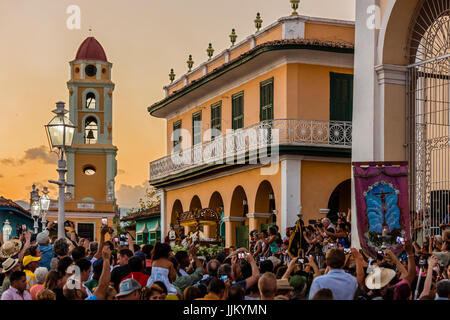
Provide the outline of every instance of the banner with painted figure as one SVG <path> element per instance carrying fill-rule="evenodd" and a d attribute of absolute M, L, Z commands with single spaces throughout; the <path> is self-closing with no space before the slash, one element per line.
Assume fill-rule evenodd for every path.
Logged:
<path fill-rule="evenodd" d="M 408 162 L 375 162 L 373 163 L 353 163 L 353 168 L 355 188 L 355 195 L 357 214 L 357 224 L 360 243 L 363 250 L 368 254 L 373 257 L 382 250 L 389 249 L 397 255 L 401 252 L 405 240 L 410 239 L 410 224 L 409 209 L 408 186 Z"/>

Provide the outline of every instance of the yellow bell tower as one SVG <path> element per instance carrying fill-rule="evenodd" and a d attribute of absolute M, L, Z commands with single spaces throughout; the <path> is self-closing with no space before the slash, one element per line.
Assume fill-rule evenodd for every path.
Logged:
<path fill-rule="evenodd" d="M 117 173 L 117 163 L 116 159 L 117 147 L 112 144 L 112 96 L 115 84 L 111 81 L 111 72 L 112 64 L 108 62 L 103 48 L 94 37 L 88 37 L 78 49 L 75 60 L 70 62 L 71 79 L 67 82 L 69 93 L 69 118 L 77 127 L 72 146 L 67 151 L 67 181 L 75 187 L 67 187 L 66 194 L 66 220 L 74 221 L 79 237 L 89 238 L 93 241 L 99 241 L 102 222 L 112 226 L 114 217 L 118 212 L 115 196 L 115 177 Z"/>

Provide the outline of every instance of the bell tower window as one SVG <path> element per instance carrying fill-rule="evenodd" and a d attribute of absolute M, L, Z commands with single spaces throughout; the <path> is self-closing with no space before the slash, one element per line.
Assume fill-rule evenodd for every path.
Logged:
<path fill-rule="evenodd" d="M 91 117 L 86 118 L 85 123 L 85 134 L 84 136 L 85 140 L 85 144 L 93 144 L 97 143 L 98 135 L 98 124 L 96 118 L 91 116 Z"/>
<path fill-rule="evenodd" d="M 96 98 L 94 93 L 90 92 L 86 95 L 86 109 L 96 109 Z"/>

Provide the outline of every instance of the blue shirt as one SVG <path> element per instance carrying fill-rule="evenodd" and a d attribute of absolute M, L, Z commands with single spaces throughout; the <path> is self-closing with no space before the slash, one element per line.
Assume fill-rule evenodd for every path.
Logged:
<path fill-rule="evenodd" d="M 443 224 L 447 224 L 450 223 L 450 213 L 447 213 L 442 222 Z"/>
<path fill-rule="evenodd" d="M 39 262 L 39 266 L 42 267 L 46 267 L 49 271 L 51 270 L 50 263 L 51 261 L 54 257 L 53 247 L 51 244 L 46 246 L 40 245 L 38 244 L 37 246 L 40 250 L 42 254 L 41 259 Z"/>
<path fill-rule="evenodd" d="M 313 296 L 318 290 L 326 288 L 332 291 L 334 300 L 354 300 L 354 296 L 357 289 L 358 285 L 357 279 L 353 276 L 347 273 L 341 269 L 333 269 L 328 272 L 328 274 L 315 278 L 312 283 L 309 295 L 309 299 L 312 300 Z"/>

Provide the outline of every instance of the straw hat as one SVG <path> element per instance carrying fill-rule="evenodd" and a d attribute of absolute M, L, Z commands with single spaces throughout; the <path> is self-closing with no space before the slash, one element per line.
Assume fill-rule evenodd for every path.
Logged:
<path fill-rule="evenodd" d="M 3 262 L 2 265 L 2 273 L 5 273 L 11 270 L 17 265 L 19 261 L 18 259 L 9 258 Z"/>
<path fill-rule="evenodd" d="M 294 290 L 294 287 L 290 286 L 289 281 L 288 279 L 277 279 L 277 290 Z"/>
<path fill-rule="evenodd" d="M 12 239 L 7 241 L 1 246 L 0 251 L 0 258 L 2 259 L 6 259 L 10 257 L 14 256 L 19 253 L 22 247 L 22 244 L 20 240 L 16 239 Z"/>
<path fill-rule="evenodd" d="M 387 268 L 379 267 L 375 267 L 371 272 L 366 278 L 365 281 L 366 287 L 372 290 L 376 289 L 380 289 L 384 287 L 389 284 L 391 280 L 395 277 L 396 273 L 394 270 Z"/>

